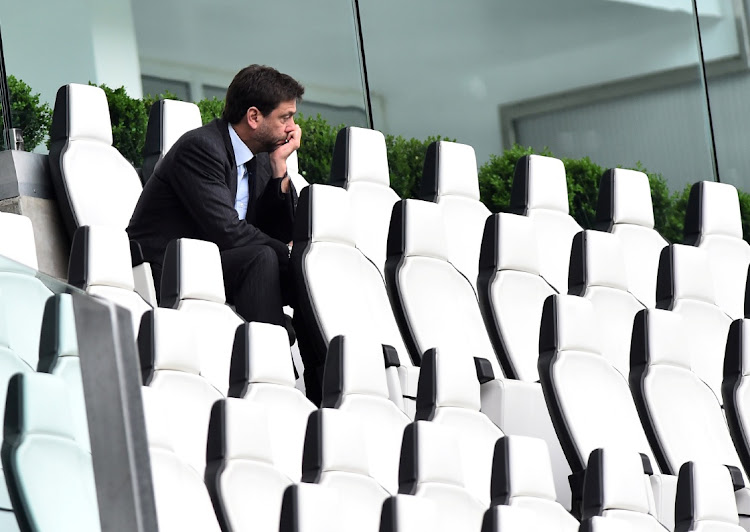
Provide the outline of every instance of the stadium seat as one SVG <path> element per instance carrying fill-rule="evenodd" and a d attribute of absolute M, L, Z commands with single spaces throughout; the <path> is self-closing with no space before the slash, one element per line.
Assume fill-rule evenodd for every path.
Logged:
<path fill-rule="evenodd" d="M 194 337 L 195 324 L 191 315 L 175 310 L 158 308 L 144 314 L 138 337 L 138 346 L 143 384 L 159 390 L 171 414 L 174 446 L 177 453 L 202 477 L 205 469 L 207 435 L 211 409 L 215 401 L 226 396 L 202 375 L 201 355 Z"/>
<path fill-rule="evenodd" d="M 724 378 L 722 386 L 722 392 L 724 400 L 724 410 L 730 432 L 745 471 L 750 471 L 750 398 L 748 394 L 748 385 L 750 381 L 750 329 L 750 322 L 746 319 L 733 321 L 730 327 L 727 343 L 724 364 Z"/>
<path fill-rule="evenodd" d="M 78 227 L 89 225 L 110 225 L 124 230 L 128 224 L 142 189 L 142 185 L 135 169 L 112 145 L 113 140 L 107 98 L 100 87 L 69 83 L 58 90 L 50 130 L 50 171 L 61 214 L 68 233 L 71 238 Z"/>
<path fill-rule="evenodd" d="M 28 217 L 18 214 L 4 212 L 0 212 L 0 233 L 2 236 L 0 239 L 0 255 L 24 265 L 33 270 L 38 270 L 38 264 L 33 229 L 31 221 Z"/>
<path fill-rule="evenodd" d="M 78 443 L 85 449 L 90 451 L 90 445 L 88 424 L 78 347 L 77 330 L 73 310 L 72 300 L 70 294 L 59 294 L 48 299 L 45 309 L 41 333 L 39 360 L 37 371 L 56 375 L 64 382 L 71 405 L 72 430 Z"/>
<path fill-rule="evenodd" d="M 400 494 L 388 498 L 383 504 L 380 522 L 380 532 L 432 532 L 437 529 L 437 508 L 434 502 L 428 499 L 404 494 Z"/>
<path fill-rule="evenodd" d="M 226 303 L 221 258 L 216 243 L 184 238 L 170 242 L 165 253 L 161 282 L 160 307 L 177 309 L 194 317 L 194 337 L 197 351 L 200 355 L 201 374 L 226 396 L 228 392 L 229 376 L 234 338 L 237 327 L 244 322 Z"/>
<path fill-rule="evenodd" d="M 626 379 L 603 355 L 592 303 L 581 297 L 565 295 L 549 296 L 544 305 L 540 334 L 540 349 L 539 370 L 542 386 L 552 420 L 573 473 L 571 480 L 574 502 L 582 499 L 583 478 L 588 458 L 595 449 L 614 447 L 646 455 L 653 465 L 657 463 L 652 452 Z M 672 529 L 676 478 L 663 470 L 650 478 L 655 499 L 655 512 L 660 522 Z"/>
<path fill-rule="evenodd" d="M 566 293 L 568 286 L 568 270 L 573 236 L 583 228 L 570 216 L 565 169 L 561 160 L 538 155 L 527 155 L 519 159 L 516 166 L 511 192 L 510 207 L 512 212 L 530 217 L 534 220 L 539 244 L 540 263 L 542 276 L 560 293 Z"/>
<path fill-rule="evenodd" d="M 577 234 L 574 238 L 571 254 L 569 294 L 581 296 L 592 302 L 599 336 L 602 341 L 602 353 L 627 380 L 630 368 L 630 345 L 633 321 L 636 313 L 646 307 L 628 290 L 628 278 L 620 242 L 614 235 L 599 231 L 587 230 Z"/>
<path fill-rule="evenodd" d="M 150 109 L 143 151 L 142 180 L 144 185 L 152 174 L 158 163 L 181 136 L 188 131 L 198 128 L 202 125 L 200 110 L 196 104 L 177 100 L 161 99 L 153 103 Z"/>
<path fill-rule="evenodd" d="M 295 386 L 295 378 L 286 330 L 282 326 L 253 322 L 244 324 L 237 329 L 234 343 L 230 376 L 230 396 L 261 404 L 267 411 L 274 464 L 294 482 L 300 481 L 304 439 L 308 417 L 316 408 Z"/>
<path fill-rule="evenodd" d="M 274 463 L 269 427 L 268 414 L 263 406 L 249 401 L 231 398 L 216 402 L 212 408 L 208 436 L 205 482 L 223 532 L 235 530 L 252 530 L 258 532 L 277 532 L 279 527 L 281 506 L 284 489 L 293 483 Z"/>
<path fill-rule="evenodd" d="M 341 522 L 340 516 L 339 491 L 312 483 L 302 483 L 289 486 L 284 493 L 282 504 L 279 532 L 348 532 Z"/>
<path fill-rule="evenodd" d="M 596 220 L 596 229 L 613 233 L 620 242 L 623 252 L 630 291 L 648 308 L 654 308 L 656 304 L 656 284 L 660 253 L 669 244 L 654 228 L 654 215 L 649 180 L 645 173 L 618 168 L 605 171 L 600 181 Z"/>
<path fill-rule="evenodd" d="M 583 516 L 585 520 L 595 518 L 603 520 L 602 528 L 593 526 L 593 530 L 608 530 L 604 523 L 612 524 L 619 523 L 628 526 L 627 530 L 665 532 L 665 528 L 651 513 L 654 504 L 652 491 L 647 478 L 654 473 L 648 457 L 634 452 L 615 447 L 604 449 L 597 449 L 592 452 L 588 460 L 584 483 Z"/>
<path fill-rule="evenodd" d="M 464 353 L 450 352 L 449 348 L 441 348 L 428 350 L 423 356 L 417 400 L 417 413 L 416 418 L 451 427 L 459 442 L 460 458 L 465 488 L 477 499 L 489 507 L 493 455 L 497 441 L 505 435 L 480 409 L 480 384 L 477 378 L 475 363 Z"/>
<path fill-rule="evenodd" d="M 676 532 L 743 532 L 743 528 L 739 525 L 739 519 L 733 491 L 738 487 L 734 481 L 742 482 L 740 472 L 719 464 L 700 462 L 687 462 L 681 466 L 679 473 L 675 514 Z"/>
<path fill-rule="evenodd" d="M 565 524 L 558 522 L 550 521 L 543 516 L 524 508 L 502 505 L 497 505 L 490 508 L 485 512 L 482 524 L 481 532 L 535 532 L 543 530 L 546 532 L 563 532 L 570 529 Z M 577 521 L 576 526 L 573 530 L 578 531 Z"/>
<path fill-rule="evenodd" d="M 394 362 L 399 381 L 389 385 L 389 394 L 396 404 L 406 400 L 404 408 L 413 415 L 418 377 L 418 372 L 405 346 L 391 307 L 383 279 L 375 265 L 358 247 L 354 228 L 351 202 L 354 195 L 340 188 L 321 185 L 312 185 L 302 191 L 298 205 L 291 261 L 302 311 L 310 333 L 311 349 L 319 363 L 323 365 L 329 344 L 335 336 L 366 335 L 379 344 L 391 346 L 397 356 Z"/>
<path fill-rule="evenodd" d="M 437 507 L 438 531 L 479 530 L 487 506 L 475 497 L 465 486 L 460 445 L 454 429 L 435 423 L 424 421 L 417 421 L 407 426 L 404 433 L 399 473 L 399 492 L 424 497 L 433 501 Z"/>
<path fill-rule="evenodd" d="M 715 394 L 692 367 L 693 359 L 690 344 L 695 341 L 689 330 L 687 321 L 677 313 L 656 309 L 640 311 L 634 323 L 630 374 L 631 386 L 642 423 L 662 471 L 677 475 L 683 463 L 691 461 L 730 465 L 742 471 L 744 481 L 748 478 L 732 441 L 721 406 Z M 750 520 L 750 491 L 746 488 L 738 492 L 737 501 L 741 515 Z M 700 419 L 700 430 L 696 430 L 695 421 Z"/>
<path fill-rule="evenodd" d="M 536 234 L 533 221 L 527 217 L 501 212 L 486 219 L 479 266 L 478 294 L 484 319 L 496 353 L 506 376 L 528 382 L 538 382 L 537 362 L 539 354 L 539 327 L 543 304 L 548 296 L 557 293 L 541 275 L 540 270 Z"/>
<path fill-rule="evenodd" d="M 336 336 L 330 343 L 324 372 L 322 407 L 339 409 L 366 421 L 361 425 L 368 449 L 371 475 L 387 490 L 394 495 L 398 492 L 398 475 L 399 459 L 404 429 L 410 422 L 410 418 L 389 399 L 386 373 L 383 363 L 389 349 L 362 335 Z"/>
<path fill-rule="evenodd" d="M 95 481 L 91 453 L 76 441 L 65 385 L 57 376 L 38 373 L 26 373 L 13 376 L 9 383 L 5 409 L 4 432 L 1 455 L 10 498 L 21 530 L 90 531 L 100 531 L 100 526 Z"/>
<path fill-rule="evenodd" d="M 217 532 L 221 530 L 217 521 L 206 487 L 200 474 L 176 451 L 177 439 L 181 437 L 179 430 L 175 430 L 173 411 L 169 398 L 165 397 L 165 391 L 146 387 L 142 387 L 143 406 L 148 440 L 153 488 L 159 532 L 183 532 L 189 530 L 199 530 L 203 532 Z"/>
<path fill-rule="evenodd" d="M 704 181 L 693 184 L 691 189 L 685 216 L 685 243 L 696 246 L 706 251 L 713 276 L 716 304 L 734 319 L 744 318 L 745 314 L 745 290 L 748 267 L 750 263 L 750 246 L 743 238 L 742 218 L 737 190 L 734 186 L 724 183 Z"/>
<path fill-rule="evenodd" d="M 316 483 L 339 491 L 338 510 L 341 526 L 347 530 L 378 532 L 382 505 L 390 494 L 370 474 L 368 447 L 362 431 L 368 420 L 337 409 L 323 408 L 310 414 L 305 439 L 302 469 L 302 482 Z"/>
<path fill-rule="evenodd" d="M 449 260 L 469 281 L 477 291 L 478 266 L 485 222 L 492 213 L 480 200 L 480 196 L 476 156 L 473 148 L 468 145 L 445 141 L 436 141 L 428 146 L 425 158 L 424 170 L 420 186 L 420 199 L 437 203 L 442 207 L 446 234 Z"/>
<path fill-rule="evenodd" d="M 16 373 L 29 373 L 33 372 L 33 368 L 25 361 L 14 352 L 10 346 L 9 336 L 7 328 L 7 321 L 4 315 L 7 310 L 0 305 L 0 404 L 2 416 L 4 416 L 6 400 L 6 395 L 8 388 L 8 382 Z M 13 515 L 13 509 L 6 485 L 6 481 L 3 477 L 0 481 L 0 529 L 17 530 L 16 521 Z M 2 293 L 0 293 L 0 298 L 2 298 Z"/>
<path fill-rule="evenodd" d="M 684 332 L 691 340 L 683 345 L 687 351 L 681 357 L 689 353 L 689 360 L 683 361 L 693 371 L 711 388 L 719 402 L 723 403 L 721 390 L 723 370 L 723 360 L 731 318 L 716 304 L 714 285 L 707 252 L 697 247 L 673 244 L 663 250 L 659 265 L 657 292 L 657 308 L 670 310 L 681 316 L 685 323 Z"/>
<path fill-rule="evenodd" d="M 390 298 L 404 338 L 413 357 L 417 358 L 430 349 L 437 348 L 446 354 L 484 359 L 490 370 L 482 379 L 481 398 L 482 410 L 504 433 L 540 437 L 546 441 L 551 451 L 558 495 L 565 504 L 569 504 L 567 477 L 569 471 L 548 413 L 539 383 L 505 379 L 485 326 L 476 295 L 467 279 L 447 260 L 441 208 L 436 204 L 419 200 L 402 200 L 394 208 L 389 241 L 389 257 L 386 266 L 386 275 Z M 522 331 L 533 329 L 538 326 L 528 325 Z"/>
<path fill-rule="evenodd" d="M 52 292 L 37 275 L 37 258 L 32 225 L 28 217 L 7 213 L 0 213 L 0 255 L 12 260 L 3 260 L 0 267 L 0 314 L 4 318 L 5 335 L 4 339 L 7 347 L 11 351 L 32 369 L 38 365 L 40 333 L 45 305 Z"/>
<path fill-rule="evenodd" d="M 131 244 L 125 231 L 111 226 L 84 226 L 77 229 L 74 235 L 70 253 L 68 273 L 68 283 L 85 291 L 90 295 L 109 300 L 130 311 L 133 326 L 134 338 L 138 334 L 141 318 L 145 312 L 152 308 L 135 290 L 131 253 Z"/>
<path fill-rule="evenodd" d="M 349 193 L 353 218 L 354 238 L 357 247 L 378 269 L 383 276 L 387 257 L 386 246 L 393 205 L 400 199 L 395 191 L 391 189 L 385 138 L 380 131 L 355 127 L 347 127 L 339 131 L 335 142 L 332 161 L 330 184 L 346 188 Z"/>
<path fill-rule="evenodd" d="M 394 206 L 388 240 L 388 259 L 386 265 L 386 281 L 392 306 L 401 330 L 413 359 L 418 362 L 428 349 L 456 346 L 450 353 L 485 359 L 490 363 L 495 376 L 503 376 L 502 371 L 485 327 L 476 295 L 471 284 L 449 261 L 441 206 L 433 203 L 419 200 L 402 200 Z"/>
<path fill-rule="evenodd" d="M 294 151 L 287 159 L 287 172 L 298 194 L 310 184 L 307 181 L 300 172 L 297 151 Z"/>
<path fill-rule="evenodd" d="M 543 440 L 520 436 L 505 436 L 497 441 L 494 450 L 492 470 L 491 499 L 493 505 L 505 505 L 530 511 L 536 518 L 537 530 L 558 530 L 562 532 L 576 532 L 579 526 L 578 522 L 557 500 L 548 448 Z"/>

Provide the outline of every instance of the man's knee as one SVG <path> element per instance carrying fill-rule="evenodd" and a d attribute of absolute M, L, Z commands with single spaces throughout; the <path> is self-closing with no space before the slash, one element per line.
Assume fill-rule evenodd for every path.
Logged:
<path fill-rule="evenodd" d="M 252 261 L 253 269 L 265 272 L 279 272 L 279 260 L 276 252 L 272 247 L 264 245 L 260 245 Z"/>

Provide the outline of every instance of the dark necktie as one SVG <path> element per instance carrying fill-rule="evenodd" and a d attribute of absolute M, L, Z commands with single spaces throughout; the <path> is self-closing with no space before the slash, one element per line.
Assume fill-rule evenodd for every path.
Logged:
<path fill-rule="evenodd" d="M 255 174 L 257 163 L 257 159 L 258 158 L 254 157 L 244 165 L 247 173 L 248 183 L 248 212 L 249 214 L 250 207 L 253 203 L 254 196 L 255 180 Z"/>

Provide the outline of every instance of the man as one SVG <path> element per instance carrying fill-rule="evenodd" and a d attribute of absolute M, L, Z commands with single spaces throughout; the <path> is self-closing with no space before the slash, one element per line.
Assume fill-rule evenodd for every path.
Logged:
<path fill-rule="evenodd" d="M 214 242 L 220 250 L 227 300 L 245 320 L 285 325 L 282 305 L 291 302 L 291 283 L 288 279 L 288 257 L 297 195 L 287 173 L 286 160 L 300 145 L 301 131 L 294 121 L 297 100 L 303 96 L 304 88 L 294 79 L 267 66 L 252 65 L 243 69 L 235 76 L 228 89 L 223 117 L 183 135 L 158 165 L 144 188 L 127 229 L 130 238 L 140 243 L 146 261 L 152 264 L 157 291 L 159 290 L 164 252 L 170 240 L 186 237 Z"/>

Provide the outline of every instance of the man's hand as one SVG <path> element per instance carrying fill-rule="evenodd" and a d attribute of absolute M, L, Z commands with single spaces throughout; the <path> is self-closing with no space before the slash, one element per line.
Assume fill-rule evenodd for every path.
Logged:
<path fill-rule="evenodd" d="M 288 158 L 295 150 L 299 149 L 302 132 L 300 126 L 295 124 L 294 129 L 287 135 L 286 143 L 273 150 L 270 154 L 270 161 L 274 179 L 283 177 L 284 181 L 280 184 L 282 193 L 287 193 L 290 185 L 290 179 L 287 173 L 287 166 L 286 162 Z"/>

